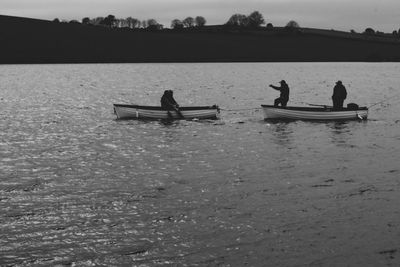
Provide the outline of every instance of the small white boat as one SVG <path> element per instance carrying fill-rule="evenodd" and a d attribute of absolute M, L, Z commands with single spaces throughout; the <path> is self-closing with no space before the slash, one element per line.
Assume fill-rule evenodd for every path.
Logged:
<path fill-rule="evenodd" d="M 276 107 L 272 105 L 261 105 L 263 109 L 264 115 L 265 120 L 271 119 L 288 120 L 333 120 L 331 121 L 340 120 L 363 120 L 367 119 L 368 113 L 368 107 L 349 108 L 345 108 L 338 110 L 336 110 L 331 107 L 321 105 L 321 107 L 280 107 Z"/>
<path fill-rule="evenodd" d="M 168 111 L 164 109 L 159 106 L 144 106 L 136 105 L 118 104 L 114 104 L 114 112 L 118 119 L 189 119 L 216 119 L 219 113 L 219 109 L 217 105 L 211 106 L 204 106 L 184 107 L 180 107 L 179 110 L 184 117 L 180 116 L 177 112 L 172 110 Z"/>

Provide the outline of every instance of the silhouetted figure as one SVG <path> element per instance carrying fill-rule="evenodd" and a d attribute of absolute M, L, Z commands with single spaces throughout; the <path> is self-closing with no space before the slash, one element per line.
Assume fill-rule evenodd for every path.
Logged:
<path fill-rule="evenodd" d="M 171 119 L 172 117 L 172 113 L 171 115 L 170 111 L 176 111 L 180 118 L 184 118 L 184 117 L 181 112 L 180 112 L 178 103 L 177 103 L 173 97 L 173 91 L 171 90 L 165 90 L 163 95 L 161 98 L 161 106 L 162 108 L 167 110 L 168 111 L 168 115 Z"/>
<path fill-rule="evenodd" d="M 289 87 L 287 83 L 283 80 L 279 82 L 281 86 L 268 85 L 270 86 L 270 87 L 279 91 L 280 91 L 280 97 L 274 100 L 274 106 L 278 106 L 279 104 L 283 107 L 286 107 L 287 103 L 289 100 Z"/>
<path fill-rule="evenodd" d="M 333 90 L 332 100 L 333 102 L 333 108 L 336 109 L 342 109 L 343 107 L 343 103 L 347 96 L 347 92 L 345 87 L 342 83 L 341 81 L 337 81 L 335 86 Z"/>

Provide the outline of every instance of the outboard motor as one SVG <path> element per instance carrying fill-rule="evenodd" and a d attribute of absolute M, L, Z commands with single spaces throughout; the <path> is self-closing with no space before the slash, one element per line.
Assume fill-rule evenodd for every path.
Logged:
<path fill-rule="evenodd" d="M 359 109 L 359 105 L 355 103 L 348 103 L 347 106 L 348 109 L 351 110 L 358 110 Z"/>

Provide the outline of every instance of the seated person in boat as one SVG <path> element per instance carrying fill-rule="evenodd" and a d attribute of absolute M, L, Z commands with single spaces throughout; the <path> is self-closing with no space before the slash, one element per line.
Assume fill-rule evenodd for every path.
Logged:
<path fill-rule="evenodd" d="M 163 95 L 161 99 L 161 106 L 162 108 L 167 110 L 168 112 L 168 116 L 171 117 L 172 117 L 172 113 L 171 115 L 170 111 L 176 111 L 179 116 L 179 117 L 183 118 L 183 116 L 181 112 L 179 110 L 179 106 L 178 104 L 173 97 L 173 91 L 171 90 L 165 90 Z"/>
<path fill-rule="evenodd" d="M 274 106 L 278 106 L 279 104 L 283 107 L 286 107 L 287 103 L 289 100 L 289 87 L 287 83 L 283 80 L 281 81 L 280 82 L 280 86 L 268 85 L 272 88 L 276 90 L 280 91 L 280 97 L 274 100 Z"/>
<path fill-rule="evenodd" d="M 335 86 L 334 86 L 332 98 L 333 104 L 333 108 L 336 109 L 342 109 L 343 107 L 343 103 L 347 96 L 347 92 L 345 87 L 342 83 L 341 81 L 337 81 Z"/>

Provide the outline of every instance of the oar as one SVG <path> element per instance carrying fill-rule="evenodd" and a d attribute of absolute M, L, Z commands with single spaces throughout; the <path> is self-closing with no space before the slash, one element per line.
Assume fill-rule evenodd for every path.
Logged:
<path fill-rule="evenodd" d="M 315 104 L 305 103 L 311 106 L 317 106 L 327 108 L 332 108 L 332 106 L 325 105 Z"/>
<path fill-rule="evenodd" d="M 174 106 L 175 107 L 173 107 L 176 112 L 178 115 L 179 116 L 181 117 L 179 118 L 185 119 L 185 118 L 178 108 Z"/>

